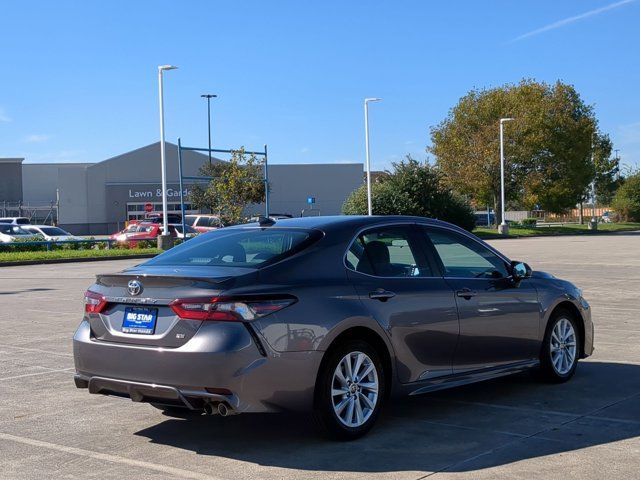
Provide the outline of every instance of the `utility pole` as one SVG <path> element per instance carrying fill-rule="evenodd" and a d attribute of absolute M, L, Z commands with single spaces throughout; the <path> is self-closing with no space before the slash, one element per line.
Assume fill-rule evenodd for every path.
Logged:
<path fill-rule="evenodd" d="M 368 209 L 368 215 L 373 216 L 372 203 L 371 174 L 370 158 L 369 143 L 369 134 L 368 111 L 368 106 L 369 102 L 376 102 L 382 100 L 379 98 L 366 98 L 364 101 L 365 137 L 366 170 L 367 199 Z"/>
<path fill-rule="evenodd" d="M 505 216 L 505 172 L 504 149 L 504 123 L 515 120 L 513 118 L 500 118 L 500 150 L 501 184 L 501 222 L 498 228 L 498 232 L 503 235 L 508 235 L 509 228 Z"/>
<path fill-rule="evenodd" d="M 213 164 L 212 163 L 212 154 L 211 150 L 212 146 L 211 137 L 211 117 L 210 102 L 211 98 L 217 98 L 217 95 L 213 94 L 204 94 L 200 96 L 207 99 L 208 124 L 208 150 L 209 148 L 208 155 L 209 165 Z"/>

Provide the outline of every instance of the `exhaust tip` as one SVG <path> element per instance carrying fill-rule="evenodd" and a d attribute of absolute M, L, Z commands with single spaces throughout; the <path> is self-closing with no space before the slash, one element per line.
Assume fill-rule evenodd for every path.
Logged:
<path fill-rule="evenodd" d="M 213 415 L 218 414 L 218 410 L 219 411 L 216 407 L 215 404 L 210 403 L 206 403 L 204 406 L 204 413 L 207 415 Z"/>
<path fill-rule="evenodd" d="M 225 417 L 229 415 L 229 410 L 227 406 L 223 403 L 219 403 L 217 409 L 217 413 L 224 417 Z"/>

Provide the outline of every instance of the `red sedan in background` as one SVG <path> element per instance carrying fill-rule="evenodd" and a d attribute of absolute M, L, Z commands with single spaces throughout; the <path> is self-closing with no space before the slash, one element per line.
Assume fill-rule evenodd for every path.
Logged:
<path fill-rule="evenodd" d="M 125 242 L 132 246 L 136 245 L 138 241 L 147 240 L 155 241 L 160 234 L 162 229 L 162 224 L 158 223 L 144 222 L 134 224 L 130 225 L 125 229 L 110 236 L 110 239 L 120 242 Z M 181 224 L 169 224 L 168 227 L 172 237 L 181 239 L 185 238 Z M 191 238 L 199 233 L 187 224 L 186 229 L 186 237 Z"/>

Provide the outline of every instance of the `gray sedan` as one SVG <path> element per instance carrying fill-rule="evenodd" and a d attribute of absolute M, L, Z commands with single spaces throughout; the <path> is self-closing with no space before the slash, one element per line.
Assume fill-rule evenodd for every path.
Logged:
<path fill-rule="evenodd" d="M 196 413 L 227 415 L 252 412 L 310 411 L 320 428 L 333 437 L 351 440 L 371 429 L 384 403 L 395 396 L 420 394 L 537 368 L 548 381 L 562 383 L 573 376 L 578 360 L 593 353 L 593 333 L 590 308 L 578 287 L 543 272 L 532 271 L 527 264 L 511 260 L 466 231 L 441 221 L 410 217 L 343 216 L 276 220 L 263 218 L 259 223 L 221 229 L 192 239 L 140 265 L 121 272 L 99 275 L 85 295 L 85 315 L 74 337 L 75 385 L 92 393 L 127 397 L 137 402 L 148 402 L 169 414 L 179 414 L 181 409 Z"/>

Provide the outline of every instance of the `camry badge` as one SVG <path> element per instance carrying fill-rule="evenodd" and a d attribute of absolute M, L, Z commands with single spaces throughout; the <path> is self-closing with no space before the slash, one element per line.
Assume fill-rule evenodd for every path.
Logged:
<path fill-rule="evenodd" d="M 130 295 L 135 296 L 139 295 L 141 294 L 143 290 L 143 286 L 141 282 L 137 280 L 130 280 L 128 283 L 128 291 Z"/>

